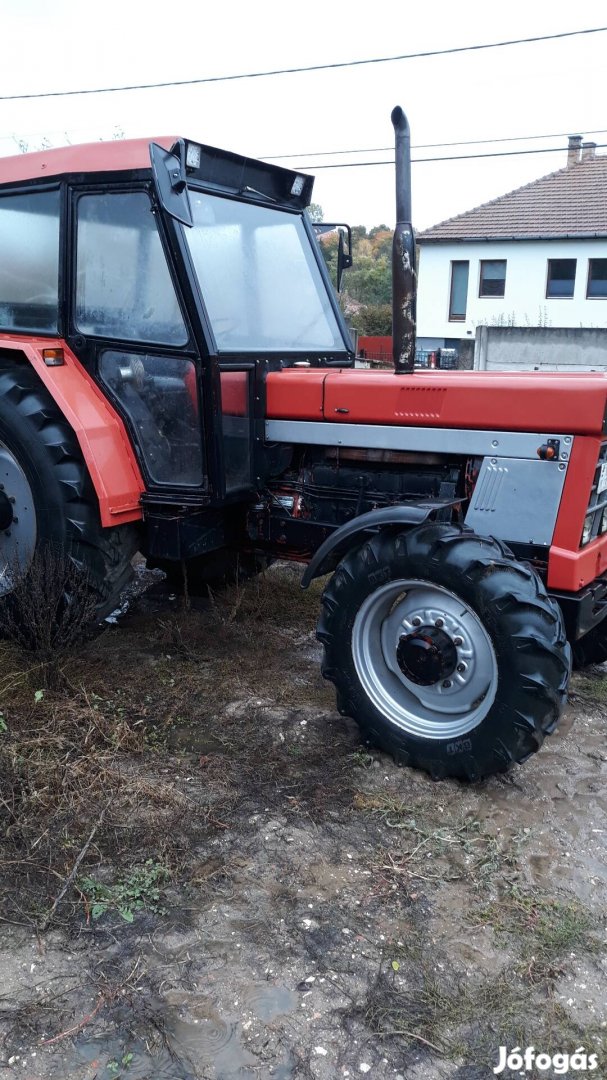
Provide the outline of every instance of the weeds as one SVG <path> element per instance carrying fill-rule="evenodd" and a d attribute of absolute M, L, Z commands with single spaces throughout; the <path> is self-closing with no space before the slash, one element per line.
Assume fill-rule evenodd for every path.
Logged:
<path fill-rule="evenodd" d="M 36 681 L 49 690 L 58 688 L 63 682 L 62 665 L 70 651 L 84 639 L 96 615 L 96 597 L 87 573 L 76 564 L 64 550 L 47 545 L 39 547 L 25 573 L 17 563 L 7 568 L 6 574 L 13 584 L 11 592 L 0 599 L 0 636 L 9 640 L 19 649 L 33 658 Z"/>
<path fill-rule="evenodd" d="M 377 868 L 380 873 L 398 881 L 414 879 L 427 882 L 452 882 L 465 878 L 478 887 L 499 865 L 503 874 L 515 860 L 515 852 L 496 836 L 483 830 L 481 823 L 468 815 L 461 815 L 450 821 L 446 820 L 441 807 L 435 804 L 429 806 L 427 801 L 413 801 L 388 796 L 358 792 L 353 801 L 356 810 L 379 815 L 385 828 L 392 831 L 393 841 L 382 853 Z"/>
<path fill-rule="evenodd" d="M 607 678 L 604 672 L 587 672 L 576 672 L 573 677 L 570 696 L 573 701 L 592 706 L 607 704 Z"/>
<path fill-rule="evenodd" d="M 115 1059 L 108 1061 L 106 1068 L 112 1077 L 118 1077 L 122 1070 L 127 1070 L 133 1062 L 133 1053 L 127 1052 L 121 1057 L 119 1061 Z"/>
<path fill-rule="evenodd" d="M 109 911 L 116 910 L 126 922 L 133 922 L 135 913 L 143 909 L 162 914 L 167 910 L 160 905 L 161 887 L 170 877 L 168 868 L 149 859 L 142 866 L 133 868 L 128 875 L 113 885 L 108 885 L 89 876 L 81 877 L 77 884 L 78 891 L 83 895 L 90 917 L 94 922 Z"/>
<path fill-rule="evenodd" d="M 521 1046 L 540 1045 L 546 1053 L 562 1052 L 563 1047 L 582 1045 L 596 1049 L 601 1047 L 604 1035 L 598 1024 L 595 1028 L 585 1029 L 573 1021 L 554 997 L 548 983 L 535 984 L 532 992 L 516 968 L 506 967 L 494 978 L 482 979 L 460 976 L 439 955 L 436 947 L 429 949 L 421 936 L 415 936 L 408 943 L 391 946 L 389 955 L 394 959 L 384 962 L 362 1005 L 350 1011 L 348 1019 L 359 1019 L 373 1035 L 382 1039 L 396 1040 L 404 1050 L 433 1052 L 446 1058 L 485 1068 L 495 1065 L 498 1045 Z"/>
<path fill-rule="evenodd" d="M 362 769 L 370 768 L 375 760 L 375 756 L 363 747 L 357 747 L 353 752 L 351 756 L 351 760 L 354 767 L 364 768 Z"/>
<path fill-rule="evenodd" d="M 531 892 L 513 886 L 503 898 L 474 910 L 469 917 L 476 923 L 491 926 L 497 934 L 504 935 L 514 944 L 522 959 L 522 972 L 528 982 L 540 982 L 556 978 L 562 974 L 562 960 L 576 949 L 588 954 L 598 953 L 600 946 L 596 934 L 599 928 L 597 920 L 577 902 L 560 900 L 538 892 Z"/>

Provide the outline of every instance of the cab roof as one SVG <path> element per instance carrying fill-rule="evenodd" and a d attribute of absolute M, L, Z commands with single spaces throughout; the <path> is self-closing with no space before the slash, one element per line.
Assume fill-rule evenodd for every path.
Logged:
<path fill-rule="evenodd" d="M 162 136 L 154 138 L 119 140 L 76 145 L 0 158 L 0 185 L 69 174 L 93 173 L 150 169 L 150 142 L 156 142 L 168 151 L 178 140 L 179 136 Z"/>
<path fill-rule="evenodd" d="M 160 148 L 160 153 L 177 151 L 178 143 L 182 153 L 189 146 L 196 148 L 195 159 L 187 164 L 188 179 L 202 181 L 214 187 L 240 194 L 256 194 L 277 204 L 302 210 L 311 203 L 313 177 L 272 164 L 199 143 L 192 143 L 176 135 L 133 140 L 118 140 L 77 145 L 0 158 L 0 187 L 34 180 L 38 181 L 70 175 L 97 174 L 157 169 L 160 164 L 153 147 Z"/>

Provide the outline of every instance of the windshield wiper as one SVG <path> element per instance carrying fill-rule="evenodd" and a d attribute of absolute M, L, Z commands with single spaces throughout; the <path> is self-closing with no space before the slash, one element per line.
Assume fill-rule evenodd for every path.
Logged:
<path fill-rule="evenodd" d="M 245 186 L 239 190 L 238 195 L 247 194 L 252 193 L 265 200 L 276 204 L 278 200 L 254 188 L 249 186 Z"/>

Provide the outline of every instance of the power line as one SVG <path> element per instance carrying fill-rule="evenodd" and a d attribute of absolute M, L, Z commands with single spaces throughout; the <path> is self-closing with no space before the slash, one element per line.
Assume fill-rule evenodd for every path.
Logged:
<path fill-rule="evenodd" d="M 607 134 L 607 129 L 589 129 L 584 125 L 572 126 L 568 132 L 556 132 L 532 135 L 462 140 L 411 145 L 413 150 L 448 147 L 483 145 L 493 145 L 512 142 L 533 141 L 559 137 L 566 138 L 573 131 L 583 131 L 586 137 L 592 135 Z M 286 154 L 266 154 L 258 155 L 260 160 L 273 161 L 311 157 L 342 156 L 340 155 L 392 151 L 394 146 L 381 146 L 383 147 L 359 148 L 315 152 L 310 151 Z M 8 135 L 0 135 L 0 142 L 5 141 L 16 142 L 20 139 L 49 136 L 49 129 L 37 132 L 24 132 L 19 136 L 14 132 Z M 90 131 L 90 127 L 80 127 L 61 132 L 66 142 L 70 142 L 69 135 L 75 132 Z M 113 134 L 105 138 L 113 139 L 119 137 Z M 436 160 L 447 160 L 445 157 Z"/>
<path fill-rule="evenodd" d="M 108 93 L 195 85 L 321 71 L 406 60 L 457 54 L 509 46 L 534 43 L 594 34 L 607 31 L 607 26 L 603 26 L 546 35 L 541 35 L 444 49 L 430 50 L 407 54 L 392 56 L 305 66 L 200 78 L 97 88 L 8 95 L 0 95 L 0 101 L 24 100 Z"/>
<path fill-rule="evenodd" d="M 490 139 L 474 139 L 412 145 L 412 150 L 447 147 L 492 144 L 538 140 L 559 137 L 568 137 L 571 132 L 552 133 L 514 137 L 498 137 Z M 356 148 L 343 150 L 281 154 L 277 155 L 269 154 L 260 155 L 260 160 L 281 160 L 308 157 L 336 156 L 338 155 L 388 151 L 393 149 L 393 146 L 384 146 L 371 148 Z M 586 135 L 601 134 L 607 133 L 607 129 L 587 129 L 583 126 L 575 129 L 577 131 L 583 130 Z"/>
<path fill-rule="evenodd" d="M 564 153 L 563 146 L 550 148 L 510 151 L 500 151 L 489 153 L 455 155 L 419 158 L 412 158 L 412 163 L 443 162 L 461 160 L 471 160 L 483 158 L 492 158 L 508 156 L 553 153 Z M 363 167 L 381 165 L 395 165 L 394 159 L 389 160 L 357 162 L 317 165 L 313 164 L 300 166 L 297 171 L 303 172 L 309 170 L 316 171 L 322 169 L 340 169 L 356 167 Z M 605 148 L 606 144 L 595 144 L 597 148 Z"/>

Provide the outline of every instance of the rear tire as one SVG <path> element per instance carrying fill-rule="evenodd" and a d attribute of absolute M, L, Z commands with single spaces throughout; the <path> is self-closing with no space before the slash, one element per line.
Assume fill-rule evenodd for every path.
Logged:
<path fill-rule="evenodd" d="M 550 600 L 537 573 L 517 561 L 507 547 L 495 539 L 480 537 L 459 526 L 431 524 L 403 533 L 381 532 L 345 556 L 324 591 L 317 635 L 324 646 L 323 675 L 336 685 L 339 711 L 355 719 L 366 739 L 392 754 L 397 762 L 426 770 L 434 779 L 453 777 L 475 781 L 502 771 L 538 750 L 545 736 L 554 730 L 565 702 L 571 660 L 560 609 Z"/>
<path fill-rule="evenodd" d="M 66 551 L 74 563 L 84 571 L 96 596 L 98 617 L 102 618 L 117 606 L 120 594 L 133 574 L 131 561 L 139 546 L 139 529 L 135 523 L 106 528 L 101 525 L 97 497 L 74 432 L 32 369 L 25 363 L 0 361 L 0 470 L 1 496 L 0 517 L 5 514 L 0 531 L 0 596 L 10 593 L 11 568 L 25 572 L 36 550 L 46 546 Z"/>

